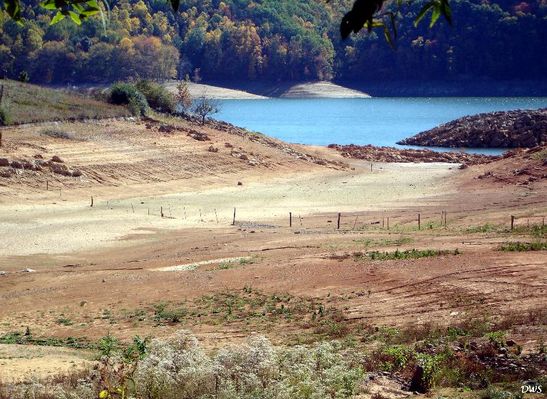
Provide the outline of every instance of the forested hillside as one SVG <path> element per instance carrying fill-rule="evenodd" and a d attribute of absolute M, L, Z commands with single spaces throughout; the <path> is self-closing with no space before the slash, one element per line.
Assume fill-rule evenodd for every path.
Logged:
<path fill-rule="evenodd" d="M 66 20 L 50 26 L 51 16 L 39 7 L 36 0 L 30 0 L 23 14 L 27 19 L 21 27 L 5 16 L 0 23 L 0 63 L 4 76 L 46 83 L 103 82 L 135 77 L 159 79 L 191 77 L 217 81 L 296 81 L 322 79 L 329 80 L 395 80 L 514 79 L 542 79 L 547 67 L 547 58 L 544 41 L 547 36 L 547 5 L 544 0 L 451 0 L 455 24 L 451 27 L 442 21 L 429 30 L 425 22 L 415 29 L 412 22 L 420 8 L 420 1 L 404 8 L 399 21 L 396 49 L 391 49 L 380 32 L 361 33 L 344 42 L 340 38 L 338 27 L 342 14 L 352 5 L 352 1 L 300 0 L 182 0 L 179 12 L 174 14 L 167 1 L 153 0 L 119 0 L 110 2 L 110 12 L 88 19 L 80 26 Z"/>

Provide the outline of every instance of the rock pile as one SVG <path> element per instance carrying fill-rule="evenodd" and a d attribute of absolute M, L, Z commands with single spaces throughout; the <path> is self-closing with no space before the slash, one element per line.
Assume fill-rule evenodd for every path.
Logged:
<path fill-rule="evenodd" d="M 396 143 L 403 145 L 411 145 L 445 147 L 490 148 L 514 148 L 521 147 L 528 148 L 542 145 L 547 143 L 547 108 L 537 110 L 522 110 L 487 113 L 464 117 L 455 120 Z"/>
<path fill-rule="evenodd" d="M 460 152 L 437 152 L 429 150 L 405 149 L 399 149 L 392 147 L 378 147 L 370 145 L 361 146 L 355 145 L 340 145 L 332 144 L 327 147 L 337 150 L 345 157 L 365 160 L 375 162 L 390 162 L 413 163 L 443 162 L 450 163 L 460 163 L 470 165 L 490 162 L 499 158 L 494 156 L 471 154 Z"/>
<path fill-rule="evenodd" d="M 43 159 L 42 155 L 37 155 L 34 159 L 30 160 L 24 159 L 10 160 L 6 158 L 0 158 L 0 177 L 8 178 L 19 173 L 17 171 L 27 170 L 29 171 L 42 172 L 49 169 L 53 173 L 69 177 L 78 177 L 82 176 L 82 172 L 78 169 L 70 169 L 59 156 L 54 156 L 48 161 Z"/>

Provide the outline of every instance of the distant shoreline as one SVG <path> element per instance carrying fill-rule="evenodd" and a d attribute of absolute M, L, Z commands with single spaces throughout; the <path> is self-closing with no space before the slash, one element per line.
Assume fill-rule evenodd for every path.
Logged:
<path fill-rule="evenodd" d="M 536 81 L 522 80 L 499 81 L 485 80 L 419 81 L 348 81 L 340 80 L 331 82 L 324 81 L 296 82 L 238 82 L 208 81 L 198 86 L 205 86 L 210 94 L 220 88 L 224 93 L 217 99 L 227 99 L 225 94 L 229 92 L 228 97 L 234 99 L 295 98 L 307 99 L 322 98 L 359 98 L 382 97 L 547 97 L 547 80 Z"/>
<path fill-rule="evenodd" d="M 332 98 L 348 99 L 363 98 L 372 98 L 367 93 L 330 82 L 324 81 L 317 82 L 308 82 L 293 84 L 278 84 L 269 86 L 261 83 L 251 84 L 246 84 L 241 87 L 227 87 L 223 84 L 211 83 L 197 83 L 189 82 L 189 88 L 190 94 L 194 97 L 207 97 L 220 100 L 234 99 L 237 100 L 259 100 L 273 98 L 307 99 Z M 166 82 L 165 85 L 170 91 L 176 90 L 177 81 Z"/>

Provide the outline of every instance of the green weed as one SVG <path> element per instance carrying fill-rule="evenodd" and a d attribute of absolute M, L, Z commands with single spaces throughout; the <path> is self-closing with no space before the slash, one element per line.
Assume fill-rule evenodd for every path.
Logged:
<path fill-rule="evenodd" d="M 365 253 L 354 253 L 354 259 L 359 260 L 366 258 L 373 260 L 385 261 L 388 260 L 396 260 L 417 259 L 421 258 L 448 255 L 456 255 L 460 254 L 459 250 L 457 249 L 453 251 L 441 250 L 419 250 L 415 249 L 402 251 L 398 250 L 391 252 L 385 252 L 373 251 Z"/>
<path fill-rule="evenodd" d="M 503 244 L 498 248 L 500 251 L 511 252 L 517 252 L 538 251 L 547 250 L 547 242 L 509 242 L 504 244 Z"/>

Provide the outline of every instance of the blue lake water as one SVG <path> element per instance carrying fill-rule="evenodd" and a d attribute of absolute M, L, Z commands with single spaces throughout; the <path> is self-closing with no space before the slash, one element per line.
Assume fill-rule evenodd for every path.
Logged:
<path fill-rule="evenodd" d="M 214 117 L 224 121 L 278 138 L 287 142 L 316 145 L 341 144 L 371 144 L 381 146 L 394 146 L 397 141 L 463 116 L 486 112 L 519 109 L 535 109 L 547 107 L 547 97 L 527 97 L 510 98 L 504 97 L 474 98 L 383 98 L 361 99 L 278 99 L 256 100 L 220 100 L 221 112 Z M 473 149 L 469 152 L 499 153 L 503 150 Z"/>

